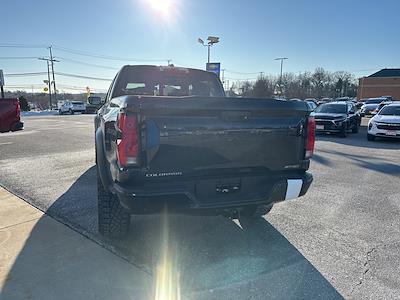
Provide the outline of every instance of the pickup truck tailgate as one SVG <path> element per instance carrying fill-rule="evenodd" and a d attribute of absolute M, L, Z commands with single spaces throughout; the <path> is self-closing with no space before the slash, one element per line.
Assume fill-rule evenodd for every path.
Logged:
<path fill-rule="evenodd" d="M 190 97 L 175 98 L 141 97 L 135 108 L 141 119 L 143 162 L 147 169 L 149 174 L 170 173 L 194 174 L 200 171 L 211 171 L 236 168 L 261 168 L 265 170 L 276 171 L 299 169 L 304 158 L 306 121 L 309 112 L 305 103 L 297 101 L 283 101 L 267 99 L 225 98 L 212 98 Z"/>

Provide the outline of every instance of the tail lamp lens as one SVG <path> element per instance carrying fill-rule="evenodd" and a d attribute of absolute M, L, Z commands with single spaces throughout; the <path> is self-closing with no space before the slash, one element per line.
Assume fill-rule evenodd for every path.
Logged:
<path fill-rule="evenodd" d="M 138 164 L 138 149 L 139 151 L 137 117 L 134 115 L 128 115 L 124 113 L 120 113 L 118 120 L 118 126 L 121 136 L 117 139 L 118 157 L 118 161 L 121 167 L 126 167 Z"/>
<path fill-rule="evenodd" d="M 314 117 L 310 117 L 308 118 L 307 131 L 307 136 L 306 149 L 306 153 L 305 157 L 307 158 L 311 158 L 314 152 L 315 142 L 315 129 L 316 125 Z"/>

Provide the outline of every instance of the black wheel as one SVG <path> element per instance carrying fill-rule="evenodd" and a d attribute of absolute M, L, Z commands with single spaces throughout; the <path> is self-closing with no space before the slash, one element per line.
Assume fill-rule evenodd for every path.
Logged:
<path fill-rule="evenodd" d="M 271 205 L 265 205 L 251 206 L 247 207 L 240 211 L 240 217 L 250 218 L 254 219 L 259 218 L 269 213 L 271 210 L 273 206 L 273 204 L 269 204 Z"/>
<path fill-rule="evenodd" d="M 69 114 L 72 115 L 74 114 L 74 111 L 71 109 L 69 109 Z"/>
<path fill-rule="evenodd" d="M 63 113 L 61 109 L 59 109 L 58 113 L 60 114 L 58 115 L 63 115 Z"/>
<path fill-rule="evenodd" d="M 341 136 L 339 137 L 345 138 L 347 135 L 347 125 L 344 123 L 341 130 L 339 134 Z"/>
<path fill-rule="evenodd" d="M 352 133 L 358 133 L 359 132 L 359 128 L 358 121 L 357 121 L 354 123 L 354 127 L 352 129 Z"/>
<path fill-rule="evenodd" d="M 367 140 L 370 141 L 374 141 L 375 140 L 375 136 L 370 134 L 367 134 Z"/>
<path fill-rule="evenodd" d="M 126 236 L 129 230 L 130 222 L 130 214 L 124 210 L 120 203 L 118 197 L 110 193 L 104 188 L 102 183 L 98 174 L 97 175 L 98 203 L 98 227 L 99 233 L 103 236 L 107 238 L 120 239 Z"/>

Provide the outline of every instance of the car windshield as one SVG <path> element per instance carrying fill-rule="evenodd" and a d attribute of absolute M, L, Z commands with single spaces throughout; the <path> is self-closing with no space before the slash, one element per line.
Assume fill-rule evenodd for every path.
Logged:
<path fill-rule="evenodd" d="M 400 105 L 393 106 L 389 105 L 390 106 L 384 106 L 379 113 L 379 115 L 389 115 L 400 116 Z"/>
<path fill-rule="evenodd" d="M 314 111 L 317 113 L 332 113 L 343 114 L 347 113 L 347 105 L 341 104 L 324 104 L 320 106 Z"/>
<path fill-rule="evenodd" d="M 84 103 L 80 101 L 72 101 L 71 103 L 75 105 L 83 105 Z"/>

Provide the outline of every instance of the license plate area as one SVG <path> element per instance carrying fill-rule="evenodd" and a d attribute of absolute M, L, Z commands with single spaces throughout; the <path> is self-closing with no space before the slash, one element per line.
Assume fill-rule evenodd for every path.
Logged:
<path fill-rule="evenodd" d="M 324 130 L 324 125 L 316 125 L 316 129 L 319 130 Z"/>
<path fill-rule="evenodd" d="M 252 176 L 250 177 L 235 178 L 225 179 L 224 178 L 203 180 L 197 183 L 195 187 L 195 194 L 198 201 L 204 203 L 219 203 L 228 202 L 232 203 L 237 202 L 241 204 L 256 199 L 263 199 L 267 200 L 268 193 L 271 189 L 274 182 L 268 177 L 262 176 Z"/>
<path fill-rule="evenodd" d="M 241 183 L 240 181 L 236 181 L 234 182 L 217 182 L 215 190 L 217 194 L 224 195 L 229 194 L 236 193 L 240 192 L 241 188 Z"/>
<path fill-rule="evenodd" d="M 396 131 L 388 130 L 388 132 L 387 130 L 385 134 L 388 136 L 396 136 Z"/>

